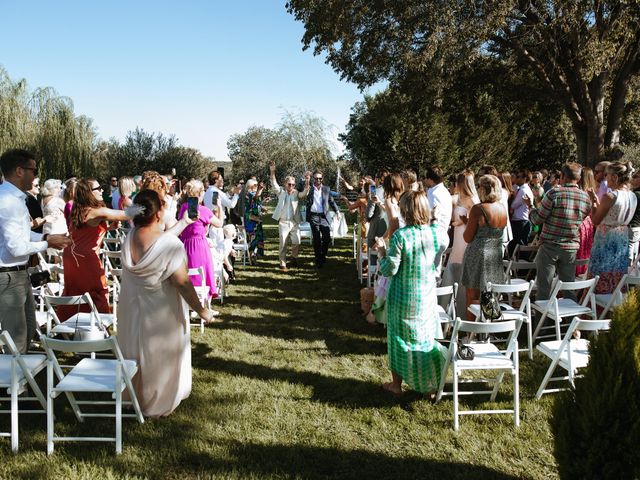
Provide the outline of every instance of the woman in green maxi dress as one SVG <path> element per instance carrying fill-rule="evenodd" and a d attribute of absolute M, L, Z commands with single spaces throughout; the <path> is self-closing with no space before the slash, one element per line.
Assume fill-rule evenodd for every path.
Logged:
<path fill-rule="evenodd" d="M 400 200 L 400 212 L 407 226 L 398 230 L 393 235 L 387 252 L 382 239 L 378 240 L 379 273 L 390 278 L 387 297 L 388 320 L 387 325 L 389 365 L 392 375 L 392 381 L 383 385 L 384 389 L 397 395 L 401 394 L 403 379 L 413 390 L 426 394 L 432 394 L 437 391 L 447 350 L 435 340 L 441 332 L 437 313 L 436 280 L 434 260 L 446 233 L 434 225 L 429 225 L 430 214 L 425 192 L 406 192 Z"/>

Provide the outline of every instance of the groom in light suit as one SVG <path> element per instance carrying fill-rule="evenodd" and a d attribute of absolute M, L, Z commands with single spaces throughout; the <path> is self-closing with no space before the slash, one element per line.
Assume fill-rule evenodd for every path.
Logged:
<path fill-rule="evenodd" d="M 284 177 L 285 185 L 284 189 L 278 185 L 275 174 L 275 163 L 270 163 L 270 178 L 273 189 L 278 198 L 278 202 L 274 212 L 272 218 L 278 221 L 279 235 L 279 253 L 280 269 L 285 272 L 288 271 L 286 262 L 287 242 L 290 239 L 292 246 L 292 265 L 297 266 L 297 260 L 300 242 L 300 238 L 299 223 L 303 221 L 300 211 L 300 201 L 308 195 L 310 182 L 310 172 L 305 173 L 305 187 L 302 192 L 298 192 L 295 187 L 296 182 L 294 177 L 290 176 Z"/>

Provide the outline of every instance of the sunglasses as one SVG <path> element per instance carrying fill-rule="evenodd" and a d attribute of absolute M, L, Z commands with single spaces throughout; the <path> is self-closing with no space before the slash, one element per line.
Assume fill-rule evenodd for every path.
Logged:
<path fill-rule="evenodd" d="M 103 190 L 102 186 L 99 186 L 92 188 L 92 191 L 103 191 Z"/>
<path fill-rule="evenodd" d="M 21 166 L 22 169 L 27 170 L 31 170 L 35 176 L 36 175 L 38 174 L 38 167 L 27 167 Z"/>
<path fill-rule="evenodd" d="M 295 183 L 287 183 L 288 186 L 295 186 Z"/>
<path fill-rule="evenodd" d="M 324 178 L 322 177 L 314 177 L 314 180 L 316 181 L 320 181 Z"/>

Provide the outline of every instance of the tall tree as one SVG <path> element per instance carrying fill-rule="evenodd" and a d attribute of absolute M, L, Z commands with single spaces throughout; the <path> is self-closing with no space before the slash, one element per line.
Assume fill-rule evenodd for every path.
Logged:
<path fill-rule="evenodd" d="M 304 48 L 313 47 L 315 54 L 327 53 L 326 61 L 345 78 L 363 87 L 385 79 L 396 85 L 410 72 L 427 73 L 445 83 L 453 70 L 477 57 L 495 55 L 512 58 L 535 74 L 545 93 L 561 106 L 571 123 L 579 160 L 592 165 L 620 142 L 625 108 L 631 83 L 640 70 L 640 6 L 638 2 L 617 0 L 496 0 L 492 1 L 424 0 L 288 0 L 286 9 L 305 25 Z"/>

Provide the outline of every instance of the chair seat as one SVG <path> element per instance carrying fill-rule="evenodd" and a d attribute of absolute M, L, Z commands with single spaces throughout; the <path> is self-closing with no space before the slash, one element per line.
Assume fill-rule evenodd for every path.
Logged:
<path fill-rule="evenodd" d="M 96 359 L 84 358 L 56 385 L 55 390 L 59 391 L 80 392 L 111 392 L 115 391 L 115 369 L 118 364 L 118 360 L 104 359 Z M 133 377 L 137 371 L 137 362 L 133 360 L 124 360 L 123 364 L 131 377 Z M 122 382 L 122 391 L 126 388 L 124 380 Z"/>
<path fill-rule="evenodd" d="M 21 357 L 28 370 L 34 375 L 41 370 L 46 367 L 46 363 L 47 359 L 46 355 L 38 354 L 34 354 L 32 355 L 21 355 Z M 9 387 L 11 382 L 11 363 L 13 356 L 8 354 L 2 354 L 0 357 L 0 386 L 5 387 Z M 24 373 L 18 365 L 15 372 L 19 383 L 25 378 Z"/>
<path fill-rule="evenodd" d="M 589 352 L 588 354 L 589 341 L 585 339 L 572 339 L 569 343 L 571 351 L 571 364 L 574 369 L 586 367 L 589 360 Z M 560 339 L 555 341 L 549 341 L 541 342 L 537 347 L 538 350 L 551 359 L 555 358 L 562 342 Z M 559 364 L 568 371 L 568 351 L 565 349 L 560 356 Z"/>
<path fill-rule="evenodd" d="M 585 314 L 593 314 L 591 308 L 582 306 L 572 299 L 566 298 L 560 298 L 558 301 L 558 310 L 560 317 L 575 316 Z M 548 304 L 553 300 L 541 300 L 533 302 L 532 307 L 539 312 L 543 312 L 552 305 Z M 547 313 L 548 317 L 554 318 L 555 314 L 552 308 Z"/>
<path fill-rule="evenodd" d="M 595 298 L 596 304 L 600 306 L 605 307 L 610 303 L 613 297 L 613 293 L 608 293 L 610 294 L 594 294 Z M 622 299 L 622 297 L 620 294 L 617 299 L 612 303 L 612 306 L 616 306 L 621 303 Z"/>
<path fill-rule="evenodd" d="M 75 314 L 65 321 L 60 324 L 56 325 L 51 329 L 51 333 L 56 334 L 72 334 L 77 330 L 81 330 L 85 331 L 90 329 L 91 323 L 91 316 L 89 313 L 81 312 L 82 313 Z M 99 313 L 100 320 L 107 327 L 113 325 L 114 321 L 114 315 L 106 313 Z"/>
<path fill-rule="evenodd" d="M 513 361 L 508 357 L 499 351 L 499 350 L 494 344 L 488 343 L 470 343 L 464 345 L 472 348 L 474 352 L 474 360 L 465 360 L 455 359 L 455 364 L 458 369 L 482 369 L 489 368 L 493 369 L 500 368 L 513 368 Z"/>
<path fill-rule="evenodd" d="M 441 323 L 452 323 L 453 319 L 448 315 L 443 307 L 439 305 L 436 306 L 436 311 L 439 317 L 440 324 Z"/>
<path fill-rule="evenodd" d="M 47 324 L 48 319 L 49 315 L 46 311 L 39 311 L 34 312 L 36 313 L 36 321 L 39 327 L 42 327 Z"/>
<path fill-rule="evenodd" d="M 516 309 L 513 309 L 510 305 L 503 303 L 499 303 L 503 317 L 503 320 L 510 320 L 521 319 L 528 322 L 528 318 L 526 312 L 522 312 Z M 473 314 L 476 318 L 480 318 L 480 304 L 472 304 L 468 307 L 468 311 Z"/>

